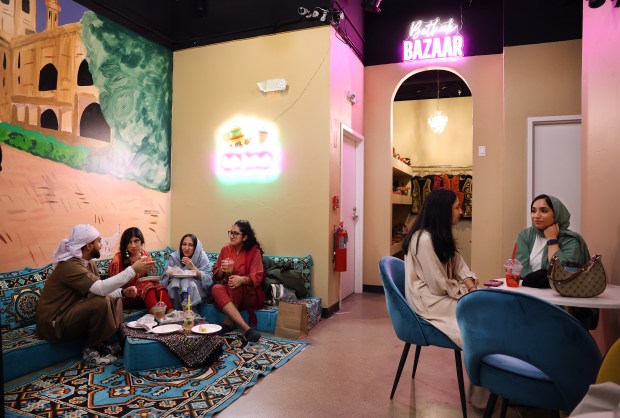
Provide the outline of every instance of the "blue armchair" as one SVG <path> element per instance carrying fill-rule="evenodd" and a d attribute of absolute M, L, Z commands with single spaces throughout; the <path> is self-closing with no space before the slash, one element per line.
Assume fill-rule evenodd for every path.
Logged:
<path fill-rule="evenodd" d="M 503 398 L 501 417 L 505 416 L 508 400 L 529 406 L 558 411 L 572 411 L 585 395 L 590 384 L 594 384 L 601 362 L 601 354 L 593 339 L 580 322 L 561 309 L 543 300 L 527 295 L 510 291 L 485 289 L 466 294 L 457 303 L 457 320 L 462 336 L 465 367 L 471 382 L 487 388 L 491 392 L 484 417 L 491 417 L 498 395 Z"/>
<path fill-rule="evenodd" d="M 444 334 L 428 322 L 417 315 L 405 300 L 405 277 L 404 262 L 397 258 L 389 256 L 381 259 L 379 264 L 381 277 L 383 284 L 388 312 L 394 328 L 399 339 L 405 342 L 390 397 L 392 400 L 412 343 L 416 346 L 412 378 L 414 380 L 422 346 L 435 346 L 454 350 L 457 376 L 463 417 L 467 417 L 461 356 L 461 349 Z"/>

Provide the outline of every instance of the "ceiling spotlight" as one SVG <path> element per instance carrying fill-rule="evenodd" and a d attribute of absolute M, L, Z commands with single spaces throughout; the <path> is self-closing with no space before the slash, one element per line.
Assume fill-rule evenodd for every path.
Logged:
<path fill-rule="evenodd" d="M 605 0 L 587 0 L 588 2 L 588 6 L 591 8 L 597 8 L 602 6 L 605 2 Z"/>
<path fill-rule="evenodd" d="M 381 11 L 379 7 L 381 3 L 382 0 L 362 0 L 362 6 L 363 10 L 374 13 L 378 13 Z"/>
<path fill-rule="evenodd" d="M 298 14 L 302 16 L 304 16 L 311 12 L 310 11 L 310 10 L 304 7 L 299 7 L 298 10 Z"/>

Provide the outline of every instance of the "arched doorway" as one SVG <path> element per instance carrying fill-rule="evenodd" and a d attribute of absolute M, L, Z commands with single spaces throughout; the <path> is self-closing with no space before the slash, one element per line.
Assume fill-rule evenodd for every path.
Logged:
<path fill-rule="evenodd" d="M 108 142 L 110 141 L 110 127 L 103 116 L 100 105 L 97 103 L 92 103 L 86 107 L 83 112 L 80 121 L 80 136 L 92 138 Z"/>
<path fill-rule="evenodd" d="M 407 77 L 401 84 L 395 93 L 392 111 L 393 133 L 392 139 L 393 165 L 393 191 L 396 196 L 392 198 L 392 220 L 393 252 L 398 249 L 397 240 L 402 238 L 403 225 L 411 227 L 425 195 L 435 188 L 448 187 L 456 191 L 463 205 L 464 215 L 454 231 L 459 250 L 468 264 L 471 264 L 472 169 L 473 157 L 473 101 L 471 92 L 465 81 L 457 74 L 447 69 L 438 68 L 419 71 Z M 437 122 L 446 122 L 443 127 Z"/>
<path fill-rule="evenodd" d="M 39 78 L 39 85 L 38 87 L 39 91 L 49 91 L 57 89 L 57 84 L 58 72 L 56 68 L 53 64 L 49 63 L 44 66 L 40 71 Z"/>
<path fill-rule="evenodd" d="M 40 126 L 43 128 L 58 130 L 58 119 L 55 112 L 51 109 L 48 109 L 41 113 L 40 122 Z"/>

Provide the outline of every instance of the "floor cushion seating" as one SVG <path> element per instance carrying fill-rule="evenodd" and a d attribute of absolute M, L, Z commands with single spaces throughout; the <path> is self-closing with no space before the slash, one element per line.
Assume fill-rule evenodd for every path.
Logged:
<path fill-rule="evenodd" d="M 50 264 L 41 268 L 27 268 L 15 271 L 0 273 L 0 328 L 2 332 L 2 357 L 5 382 L 68 359 L 81 357 L 81 341 L 51 343 L 42 339 L 36 334 L 35 325 L 36 306 L 46 279 L 53 269 Z M 278 265 L 293 268 L 301 273 L 309 296 L 297 302 L 307 304 L 308 330 L 319 322 L 321 313 L 321 299 L 312 297 L 312 257 L 308 255 L 303 257 L 266 256 Z M 147 349 L 148 342 L 135 343 L 139 350 L 129 350 L 139 355 L 153 350 L 162 361 L 156 367 L 178 364 L 178 358 L 157 341 L 149 341 L 153 347 Z M 277 315 L 277 307 L 266 307 L 256 311 L 258 324 L 257 329 L 262 332 L 274 333 Z M 156 263 L 154 275 L 162 275 L 170 255 L 175 250 L 168 247 L 161 250 L 150 251 L 151 256 Z M 212 304 L 203 304 L 199 309 L 199 313 L 211 323 L 221 323 L 223 316 Z M 111 259 L 96 260 L 102 278 L 106 277 Z M 124 315 L 127 321 L 134 320 L 145 314 L 145 310 L 127 310 Z M 219 253 L 207 253 L 210 260 L 214 265 Z M 247 320 L 249 314 L 244 309 L 241 313 Z M 138 364 L 142 371 L 144 364 Z"/>

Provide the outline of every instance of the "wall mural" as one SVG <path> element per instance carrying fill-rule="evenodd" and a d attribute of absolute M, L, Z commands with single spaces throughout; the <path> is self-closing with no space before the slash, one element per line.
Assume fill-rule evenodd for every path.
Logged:
<path fill-rule="evenodd" d="M 75 223 L 89 223 L 98 228 L 103 237 L 102 257 L 108 257 L 117 251 L 120 234 L 127 227 L 138 226 L 145 235 L 147 250 L 165 247 L 169 231 L 167 219 L 170 205 L 170 157 L 172 58 L 171 52 L 68 0 L 12 0 L 0 3 L 0 41 L 2 90 L 0 96 L 0 272 L 49 264 L 54 248 Z"/>

